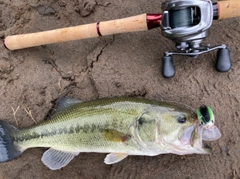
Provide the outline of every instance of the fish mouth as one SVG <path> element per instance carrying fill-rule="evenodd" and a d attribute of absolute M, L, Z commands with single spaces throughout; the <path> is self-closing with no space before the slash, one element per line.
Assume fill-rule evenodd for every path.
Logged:
<path fill-rule="evenodd" d="M 203 129 L 201 125 L 200 124 L 196 124 L 195 127 L 195 129 L 192 134 L 191 139 L 191 146 L 195 149 L 200 153 L 202 154 L 206 153 L 207 154 L 211 153 L 212 150 L 211 147 L 204 142 L 203 141 Z"/>
<path fill-rule="evenodd" d="M 203 141 L 203 136 L 202 138 L 203 130 L 203 129 L 201 125 L 199 124 L 195 124 L 187 128 L 185 128 L 181 135 L 180 139 L 181 145 L 185 146 L 188 148 L 189 152 L 192 151 L 192 153 L 204 154 L 208 154 L 211 153 L 211 147 L 205 143 Z"/>

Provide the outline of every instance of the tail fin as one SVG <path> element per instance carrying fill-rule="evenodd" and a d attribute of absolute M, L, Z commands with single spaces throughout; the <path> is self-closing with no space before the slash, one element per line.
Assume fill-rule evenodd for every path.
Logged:
<path fill-rule="evenodd" d="M 12 135 L 17 129 L 11 125 L 1 120 L 0 121 L 0 162 L 5 162 L 13 159 L 19 156 L 22 152 L 17 149 L 17 148 L 14 144 L 14 140 L 12 136 Z"/>

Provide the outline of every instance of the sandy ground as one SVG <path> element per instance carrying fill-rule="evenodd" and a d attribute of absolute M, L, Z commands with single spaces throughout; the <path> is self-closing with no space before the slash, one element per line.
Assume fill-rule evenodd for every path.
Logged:
<path fill-rule="evenodd" d="M 232 179 L 240 178 L 240 124 L 239 119 L 240 115 L 239 106 L 240 98 L 239 93 L 240 81 L 240 50 L 239 46 L 240 38 L 240 17 L 214 22 L 211 28 L 211 34 L 205 41 L 213 46 L 225 43 L 231 49 L 232 69 L 226 73 L 220 73 L 215 70 L 216 52 L 205 54 L 196 59 L 184 57 L 174 57 L 174 61 L 177 72 L 174 78 L 164 79 L 161 74 L 161 58 L 164 52 L 176 49 L 174 43 L 162 36 L 160 29 L 143 32 L 115 35 L 99 38 L 49 45 L 14 51 L 7 50 L 0 43 L 0 118 L 20 128 L 31 126 L 34 122 L 25 110 L 38 122 L 42 121 L 52 108 L 56 99 L 65 92 L 68 87 L 73 86 L 69 96 L 83 100 L 91 100 L 104 97 L 119 96 L 141 96 L 145 98 L 167 101 L 174 101 L 196 109 L 202 104 L 211 105 L 216 117 L 216 124 L 222 132 L 222 137 L 218 140 L 209 143 L 213 149 L 213 153 L 209 155 L 190 155 L 186 156 L 168 155 L 161 155 L 154 157 L 131 156 L 116 165 L 104 165 L 105 154 L 91 154 L 83 153 L 78 156 L 65 167 L 58 171 L 52 171 L 42 164 L 41 157 L 45 149 L 30 149 L 26 151 L 18 158 L 9 162 L 0 164 L 0 179 L 15 179 L 72 178 L 146 178 L 150 179 L 161 178 L 220 178 Z M 162 0 L 133 0 L 129 1 L 119 0 L 106 1 L 100 0 L 75 0 L 71 1 L 63 0 L 29 0 L 25 1 L 11 0 L 0 0 L 0 34 L 2 38 L 8 35 L 34 32 L 126 17 L 144 13 L 160 13 Z M 14 117 L 14 111 L 19 107 Z"/>

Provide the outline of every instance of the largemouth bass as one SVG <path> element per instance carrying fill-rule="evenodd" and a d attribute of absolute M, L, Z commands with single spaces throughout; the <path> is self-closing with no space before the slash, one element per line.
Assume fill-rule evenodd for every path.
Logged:
<path fill-rule="evenodd" d="M 184 108 L 166 103 L 157 101 L 138 98 L 126 98 L 121 97 L 117 98 L 110 98 L 84 102 L 69 98 L 65 98 L 60 100 L 55 114 L 49 119 L 29 128 L 23 129 L 17 129 L 4 121 L 0 121 L 0 162 L 5 162 L 13 159 L 17 157 L 24 151 L 29 148 L 38 147 L 43 147 L 50 148 L 42 155 L 42 162 L 52 170 L 60 169 L 65 166 L 76 156 L 81 152 L 90 152 L 109 153 L 103 161 L 107 164 L 111 164 L 116 163 L 131 155 L 155 156 L 160 154 L 171 153 L 180 155 L 191 154 L 206 154 L 210 153 L 210 149 L 203 146 L 202 141 L 202 126 L 197 117 L 196 113 Z"/>

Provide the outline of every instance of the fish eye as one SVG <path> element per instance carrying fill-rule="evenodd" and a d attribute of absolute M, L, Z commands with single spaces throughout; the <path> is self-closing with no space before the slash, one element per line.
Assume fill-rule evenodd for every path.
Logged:
<path fill-rule="evenodd" d="M 187 120 L 185 116 L 181 115 L 177 117 L 177 122 L 182 124 L 186 122 L 186 120 Z"/>

